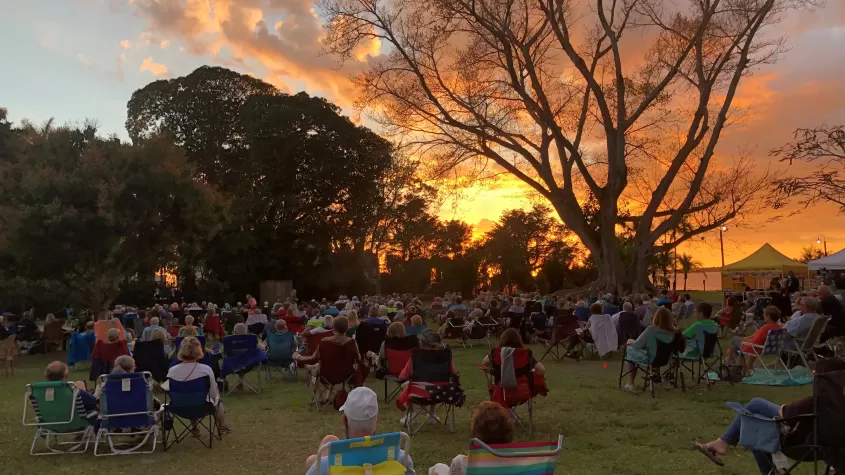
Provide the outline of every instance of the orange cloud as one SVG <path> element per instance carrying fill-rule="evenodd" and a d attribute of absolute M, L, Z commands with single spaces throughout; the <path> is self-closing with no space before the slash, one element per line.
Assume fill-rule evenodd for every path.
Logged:
<path fill-rule="evenodd" d="M 128 50 L 131 46 L 131 44 L 129 40 L 123 40 L 120 42 L 120 46 L 125 50 Z"/>
<path fill-rule="evenodd" d="M 162 76 L 168 74 L 168 69 L 164 64 L 155 63 L 152 57 L 147 57 L 142 63 L 139 69 L 141 72 L 148 71 L 155 76 Z"/>

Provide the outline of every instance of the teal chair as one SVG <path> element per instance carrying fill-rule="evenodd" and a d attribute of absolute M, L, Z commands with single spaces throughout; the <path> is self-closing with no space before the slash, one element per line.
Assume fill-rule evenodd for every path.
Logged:
<path fill-rule="evenodd" d="M 719 325 L 696 327 L 696 336 L 694 340 L 688 340 L 686 351 L 678 355 L 677 360 L 682 381 L 682 385 L 686 385 L 683 379 L 685 371 L 689 371 L 692 379 L 696 381 L 696 386 L 704 379 L 708 388 L 717 381 L 722 372 L 722 350 L 719 340 Z M 716 372 L 717 378 L 711 377 L 711 372 Z"/>
<path fill-rule="evenodd" d="M 23 425 L 36 427 L 30 451 L 30 455 L 47 455 L 85 453 L 95 431 L 89 420 L 93 415 L 86 413 L 78 389 L 71 383 L 64 381 L 34 383 L 26 385 L 23 416 L 22 421 Z M 45 450 L 36 452 L 36 444 L 43 437 Z M 31 406 L 34 419 L 27 420 L 28 410 Z"/>

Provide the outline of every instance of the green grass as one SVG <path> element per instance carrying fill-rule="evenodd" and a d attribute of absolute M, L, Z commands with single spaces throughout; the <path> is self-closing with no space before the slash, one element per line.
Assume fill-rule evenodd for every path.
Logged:
<path fill-rule="evenodd" d="M 617 391 L 620 360 L 617 355 L 604 366 L 602 361 L 567 361 L 557 364 L 547 360 L 547 376 L 551 390 L 547 398 L 537 398 L 535 440 L 551 440 L 562 433 L 565 442 L 556 474 L 754 474 L 757 469 L 750 454 L 740 449 L 726 457 L 726 468 L 717 467 L 690 449 L 692 442 L 709 440 L 719 436 L 735 414 L 724 406 L 726 401 L 746 402 L 757 395 L 782 404 L 810 393 L 811 387 L 777 388 L 719 384 L 710 390 L 691 388 L 684 395 L 678 390 L 660 390 L 656 398 Z M 192 474 L 223 473 L 244 474 L 261 473 L 304 474 L 303 462 L 326 433 L 342 434 L 339 415 L 327 408 L 322 413 L 308 409 L 309 393 L 301 373 L 298 382 L 276 381 L 264 385 L 265 391 L 260 395 L 242 393 L 225 398 L 226 413 L 235 431 L 209 451 L 193 440 L 175 446 L 169 451 L 143 455 L 94 458 L 90 451 L 83 455 L 31 457 L 28 453 L 34 430 L 20 425 L 24 384 L 42 379 L 44 365 L 52 358 L 42 356 L 17 358 L 15 377 L 0 380 L 0 433 L 0 474 L 34 473 L 67 474 L 93 470 L 109 474 L 153 472 Z M 412 454 L 418 474 L 425 474 L 433 463 L 447 462 L 467 448 L 470 410 L 487 396 L 482 373 L 473 365 L 481 360 L 487 348 L 457 349 L 453 353 L 467 393 L 467 405 L 457 410 L 457 434 L 450 434 L 440 427 L 428 426 L 413 438 Z M 399 431 L 401 413 L 392 403 L 381 407 L 380 431 Z M 382 396 L 382 382 L 371 378 L 367 384 Z M 86 379 L 84 372 L 71 372 L 73 378 Z"/>
<path fill-rule="evenodd" d="M 723 304 L 723 299 L 722 292 L 718 290 L 714 291 L 693 291 L 681 292 L 684 293 L 689 293 L 693 298 L 696 302 L 703 301 L 710 303 L 717 304 Z"/>

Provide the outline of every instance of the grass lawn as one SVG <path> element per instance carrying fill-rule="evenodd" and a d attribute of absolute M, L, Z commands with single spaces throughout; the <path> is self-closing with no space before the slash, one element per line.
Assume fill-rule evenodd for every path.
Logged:
<path fill-rule="evenodd" d="M 536 427 L 535 440 L 550 440 L 562 433 L 565 442 L 556 473 L 577 474 L 757 474 L 751 454 L 739 449 L 726 458 L 726 468 L 718 468 L 690 448 L 693 441 L 705 441 L 719 436 L 735 414 L 725 407 L 725 400 L 746 402 L 757 395 L 781 404 L 810 393 L 812 387 L 780 388 L 719 384 L 712 389 L 689 388 L 685 395 L 678 390 L 660 390 L 656 398 L 625 393 L 616 389 L 621 359 L 617 355 L 604 366 L 602 361 L 565 361 L 559 364 L 547 361 L 547 376 L 551 390 L 547 398 L 538 398 L 535 415 Z M 0 438 L 0 474 L 37 473 L 54 475 L 96 471 L 109 474 L 153 472 L 192 474 L 222 473 L 243 474 L 261 473 L 304 474 L 303 462 L 326 433 L 342 434 L 339 415 L 329 409 L 319 412 L 308 409 L 309 393 L 301 373 L 297 382 L 279 380 L 268 384 L 261 395 L 242 393 L 225 398 L 226 412 L 234 432 L 209 451 L 193 440 L 177 445 L 166 453 L 160 450 L 150 455 L 105 457 L 95 460 L 91 452 L 83 455 L 32 457 L 28 453 L 34 429 L 21 426 L 22 396 L 25 383 L 42 380 L 44 365 L 50 360 L 65 357 L 54 354 L 52 358 L 43 356 L 19 357 L 14 377 L 0 380 Z M 457 349 L 453 352 L 468 396 L 466 406 L 457 410 L 457 434 L 451 434 L 440 427 L 428 426 L 413 438 L 412 454 L 418 474 L 427 474 L 430 466 L 438 462 L 449 463 L 453 456 L 466 450 L 471 409 L 487 397 L 483 375 L 474 365 L 485 355 L 486 348 Z M 399 430 L 400 411 L 392 404 L 382 406 L 380 427 L 383 432 Z M 382 396 L 382 382 L 371 378 L 367 383 Z M 85 379 L 85 372 L 71 372 L 73 379 Z M 811 473 L 809 464 L 800 473 Z"/>
<path fill-rule="evenodd" d="M 719 289 L 715 291 L 694 291 L 680 292 L 683 293 L 689 293 L 693 298 L 696 302 L 703 301 L 714 304 L 723 304 L 723 298 L 722 293 Z"/>

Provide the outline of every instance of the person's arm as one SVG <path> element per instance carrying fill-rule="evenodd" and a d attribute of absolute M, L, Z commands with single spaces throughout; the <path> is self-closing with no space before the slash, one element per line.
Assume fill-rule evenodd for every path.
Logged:
<path fill-rule="evenodd" d="M 212 369 L 206 365 L 204 365 L 205 367 L 204 373 L 209 379 L 210 384 L 209 393 L 210 398 L 215 402 L 220 400 L 220 396 L 218 386 Z"/>
<path fill-rule="evenodd" d="M 535 374 L 539 376 L 544 377 L 545 372 L 545 368 L 543 364 L 535 361 L 535 363 L 533 367 L 534 371 Z"/>
<path fill-rule="evenodd" d="M 653 330 L 654 326 L 649 326 L 651 327 L 646 328 L 634 342 L 632 346 L 636 348 L 642 349 L 647 348 L 648 343 L 648 339 L 650 335 Z"/>
<path fill-rule="evenodd" d="M 379 367 L 383 369 L 388 369 L 388 365 L 386 355 L 385 342 L 382 342 L 379 350 L 377 362 Z"/>
<path fill-rule="evenodd" d="M 490 367 L 490 362 L 489 355 L 486 355 L 483 359 L 481 363 L 481 365 L 486 367 Z"/>
<path fill-rule="evenodd" d="M 790 418 L 807 414 L 814 414 L 815 408 L 812 396 L 807 396 L 791 403 L 781 406 L 780 411 L 780 417 L 785 418 Z"/>
<path fill-rule="evenodd" d="M 696 327 L 699 326 L 699 322 L 694 322 L 686 329 L 681 333 L 687 338 L 690 339 L 695 338 L 696 334 Z"/>

